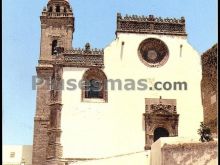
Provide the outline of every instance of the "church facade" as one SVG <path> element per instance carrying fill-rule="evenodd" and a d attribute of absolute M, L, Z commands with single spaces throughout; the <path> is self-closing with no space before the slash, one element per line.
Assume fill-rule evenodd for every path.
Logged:
<path fill-rule="evenodd" d="M 156 17 L 152 15 L 146 16 L 123 16 L 118 12 L 117 17 L 116 38 L 104 49 L 92 48 L 89 43 L 85 44 L 85 48 L 76 48 L 72 47 L 75 20 L 71 6 L 67 0 L 50 0 L 41 15 L 41 44 L 39 61 L 36 69 L 39 80 L 37 87 L 36 112 L 34 122 L 33 165 L 54 165 L 67 164 L 77 159 L 96 159 L 151 149 L 151 144 L 160 137 L 168 136 L 189 137 L 198 137 L 197 130 L 203 118 L 203 111 L 201 97 L 201 89 L 200 85 L 202 74 L 200 57 L 197 51 L 188 43 L 184 17 L 176 19 Z"/>

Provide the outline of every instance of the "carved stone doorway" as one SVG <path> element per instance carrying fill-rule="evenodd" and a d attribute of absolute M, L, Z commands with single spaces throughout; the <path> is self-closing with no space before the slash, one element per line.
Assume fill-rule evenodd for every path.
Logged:
<path fill-rule="evenodd" d="M 161 137 L 169 137 L 169 133 L 168 130 L 162 127 L 159 127 L 155 129 L 154 132 L 154 142 L 160 138 Z"/>
<path fill-rule="evenodd" d="M 178 136 L 178 130 L 179 114 L 177 114 L 176 105 L 176 100 L 174 99 L 164 99 L 160 98 L 145 98 L 145 111 L 144 115 L 145 125 L 145 149 L 147 150 L 151 149 L 151 146 L 153 142 L 161 137 L 169 137 Z"/>

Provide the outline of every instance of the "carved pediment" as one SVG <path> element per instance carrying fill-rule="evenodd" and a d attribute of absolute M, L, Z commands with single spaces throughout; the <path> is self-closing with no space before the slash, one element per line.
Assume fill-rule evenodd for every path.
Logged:
<path fill-rule="evenodd" d="M 161 104 L 152 104 L 149 106 L 149 110 L 147 105 L 146 107 L 146 112 L 149 113 L 161 113 L 172 114 L 176 114 L 176 106 L 174 105 L 167 104 L 163 104 L 159 103 Z M 165 112 L 162 112 L 163 111 Z"/>

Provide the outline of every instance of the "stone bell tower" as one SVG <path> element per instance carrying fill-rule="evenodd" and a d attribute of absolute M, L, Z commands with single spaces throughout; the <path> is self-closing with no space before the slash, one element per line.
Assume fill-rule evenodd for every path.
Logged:
<path fill-rule="evenodd" d="M 56 80 L 56 84 L 58 84 L 62 77 L 62 65 L 60 65 L 55 62 L 58 54 L 63 52 L 65 50 L 72 49 L 72 43 L 74 28 L 74 18 L 72 10 L 67 0 L 49 0 L 47 7 L 44 7 L 42 14 L 40 17 L 41 23 L 41 34 L 40 51 L 40 55 L 38 65 L 36 68 L 37 76 L 41 82 L 37 87 L 36 111 L 34 121 L 34 131 L 33 150 L 32 165 L 57 165 L 61 163 L 62 151 L 62 147 L 60 143 L 61 130 L 60 127 L 60 122 L 62 105 L 61 100 L 61 90 L 57 88 L 51 88 L 51 80 Z"/>

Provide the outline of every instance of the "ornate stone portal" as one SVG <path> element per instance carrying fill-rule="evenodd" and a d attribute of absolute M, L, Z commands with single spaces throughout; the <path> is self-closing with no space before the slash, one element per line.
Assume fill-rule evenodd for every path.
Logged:
<path fill-rule="evenodd" d="M 161 96 L 158 100 L 158 98 L 145 98 L 145 111 L 144 115 L 145 123 L 145 139 L 146 143 L 145 148 L 147 150 L 151 148 L 151 145 L 154 141 L 156 137 L 156 141 L 158 137 L 167 136 L 178 136 L 178 122 L 179 114 L 177 114 L 176 109 L 176 100 L 174 99 L 162 99 Z M 164 130 L 168 132 L 168 134 L 164 134 Z M 158 134 L 158 130 L 159 132 L 160 136 Z"/>

